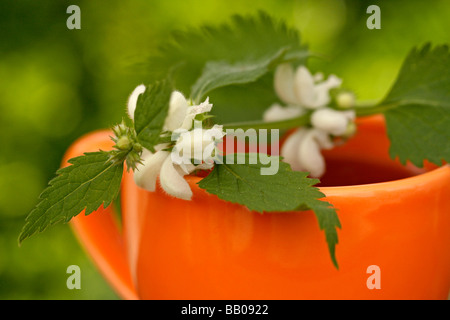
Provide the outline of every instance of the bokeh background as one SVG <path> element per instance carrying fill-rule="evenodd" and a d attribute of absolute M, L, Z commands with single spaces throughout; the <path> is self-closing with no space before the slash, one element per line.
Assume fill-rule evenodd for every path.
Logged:
<path fill-rule="evenodd" d="M 17 246 L 17 239 L 26 216 L 36 204 L 40 193 L 59 166 L 65 150 L 75 139 L 92 130 L 109 127 L 121 120 L 128 95 L 135 86 L 145 81 L 146 70 L 142 63 L 173 30 L 208 23 L 225 22 L 233 13 L 248 14 L 261 9 L 299 29 L 303 39 L 313 51 L 324 58 L 311 60 L 311 69 L 335 74 L 344 79 L 344 86 L 354 90 L 360 100 L 377 100 L 383 97 L 397 74 L 403 59 L 412 47 L 430 41 L 437 44 L 450 42 L 450 0 L 419 1 L 409 0 L 372 1 L 356 0 L 214 0 L 210 1 L 182 0 L 116 0 L 100 1 L 0 0 L 0 299 L 118 299 L 80 247 L 67 225 L 57 225 Z M 75 4 L 81 8 L 81 30 L 70 30 L 66 28 L 67 6 Z M 81 268 L 81 290 L 69 290 L 66 286 L 67 277 L 66 268 L 73 263 Z M 367 30 L 367 6 L 377 4 L 381 9 L 381 30 Z"/>

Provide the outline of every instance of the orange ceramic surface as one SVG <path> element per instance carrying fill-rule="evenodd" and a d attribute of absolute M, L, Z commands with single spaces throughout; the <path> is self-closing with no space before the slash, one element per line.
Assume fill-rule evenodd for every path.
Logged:
<path fill-rule="evenodd" d="M 389 158 L 387 139 L 383 120 L 380 116 L 358 120 L 359 133 L 346 144 L 326 152 L 328 171 L 322 185 L 349 185 L 319 188 L 336 208 L 343 228 L 338 230 L 339 242 L 336 249 L 339 271 L 331 263 L 324 235 L 312 212 L 264 213 L 251 212 L 240 205 L 228 203 L 208 194 L 196 185 L 200 177 L 187 177 L 194 194 L 192 202 L 171 198 L 160 189 L 152 193 L 138 188 L 134 183 L 131 173 L 125 174 L 122 189 L 122 231 L 118 228 L 110 208 L 97 211 L 88 216 L 80 214 L 71 223 L 77 236 L 103 274 L 123 299 L 141 299 L 446 299 L 450 287 L 450 169 L 448 165 L 428 171 L 410 166 L 404 167 Z M 67 152 L 66 160 L 87 151 L 110 148 L 109 131 L 101 131 L 82 138 Z M 380 267 L 380 289 L 369 289 L 366 282 L 371 275 L 367 270 L 372 264 Z"/>

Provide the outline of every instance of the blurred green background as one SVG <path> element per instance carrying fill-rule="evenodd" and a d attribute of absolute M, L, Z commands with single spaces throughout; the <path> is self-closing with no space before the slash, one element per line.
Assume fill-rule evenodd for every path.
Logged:
<path fill-rule="evenodd" d="M 58 225 L 28 240 L 19 249 L 17 239 L 26 216 L 36 204 L 39 195 L 58 167 L 66 149 L 75 139 L 91 130 L 108 127 L 120 121 L 124 111 L 127 97 L 135 86 L 146 81 L 144 68 L 139 66 L 174 29 L 206 23 L 224 22 L 234 13 L 253 13 L 261 9 L 299 29 L 310 49 L 325 58 L 311 60 L 312 70 L 333 73 L 344 79 L 344 86 L 354 90 L 360 100 L 376 100 L 383 97 L 397 74 L 403 59 L 412 47 L 430 41 L 436 44 L 450 42 L 450 0 L 421 1 L 305 0 L 267 0 L 263 1 L 225 0 L 204 1 L 188 0 L 154 1 L 150 0 L 68 1 L 1 0 L 0 6 L 0 299 L 118 299 L 80 247 L 67 225 Z M 73 263 L 81 267 L 81 290 L 69 290 L 66 286 L 67 277 L 66 268 Z M 81 30 L 70 30 L 66 28 L 67 6 L 75 4 L 81 8 Z M 377 3 L 381 9 L 381 30 L 367 30 L 367 6 Z"/>

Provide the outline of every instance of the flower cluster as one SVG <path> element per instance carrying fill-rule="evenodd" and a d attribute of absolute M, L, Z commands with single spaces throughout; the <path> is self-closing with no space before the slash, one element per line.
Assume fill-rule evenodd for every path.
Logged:
<path fill-rule="evenodd" d="M 300 128 L 287 138 L 281 150 L 284 161 L 290 164 L 293 170 L 308 171 L 312 177 L 321 177 L 325 171 L 325 162 L 321 153 L 321 149 L 329 149 L 335 146 L 331 136 L 342 136 L 348 134 L 348 128 L 352 126 L 355 115 L 354 110 L 340 111 L 328 107 L 331 101 L 330 90 L 340 87 L 342 80 L 331 74 L 325 81 L 320 73 L 312 75 L 306 67 L 301 66 L 294 70 L 290 64 L 285 63 L 278 66 L 275 72 L 274 87 L 279 99 L 287 105 L 274 104 L 265 112 L 263 117 L 265 121 L 278 121 L 300 116 L 308 111 L 312 111 L 311 120 L 311 128 Z M 351 107 L 354 102 L 353 94 L 345 92 L 337 100 L 341 107 Z"/>
<path fill-rule="evenodd" d="M 172 143 L 162 143 L 155 146 L 156 153 L 153 153 L 146 149 L 143 150 L 141 164 L 138 164 L 134 174 L 134 180 L 138 186 L 149 191 L 155 191 L 158 176 L 161 187 L 169 194 L 180 199 L 191 200 L 192 192 L 184 176 L 198 169 L 210 169 L 214 164 L 214 153 L 215 149 L 210 146 L 217 146 L 217 141 L 223 137 L 222 127 L 217 125 L 210 129 L 203 129 L 197 125 L 192 131 L 193 123 L 201 123 L 201 121 L 195 121 L 196 116 L 204 114 L 210 111 L 212 107 L 208 99 L 198 105 L 192 105 L 179 91 L 174 91 L 171 95 L 168 113 L 162 130 L 172 133 Z M 145 86 L 139 85 L 128 98 L 128 112 L 131 119 L 133 119 L 137 101 L 139 95 L 145 92 Z M 197 150 L 200 150 L 200 156 L 197 156 Z"/>

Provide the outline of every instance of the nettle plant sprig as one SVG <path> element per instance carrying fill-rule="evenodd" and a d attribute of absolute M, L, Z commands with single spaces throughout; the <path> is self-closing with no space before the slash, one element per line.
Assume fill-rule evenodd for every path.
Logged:
<path fill-rule="evenodd" d="M 354 121 L 356 117 L 383 114 L 386 120 L 388 136 L 391 142 L 390 155 L 404 164 L 408 161 L 421 168 L 425 159 L 438 165 L 450 160 L 450 56 L 447 45 L 431 47 L 431 43 L 411 50 L 405 60 L 397 78 L 387 95 L 376 104 L 359 104 L 351 91 L 341 88 L 342 80 L 333 75 L 312 74 L 307 67 L 307 59 L 311 54 L 301 42 L 297 31 L 280 22 L 276 22 L 265 13 L 250 17 L 234 16 L 230 23 L 217 26 L 209 26 L 176 33 L 149 60 L 147 66 L 150 85 L 138 85 L 128 99 L 126 119 L 113 128 L 114 150 L 88 153 L 69 160 L 70 166 L 60 169 L 41 195 L 39 203 L 29 215 L 19 237 L 19 242 L 59 222 L 65 222 L 84 211 L 87 216 L 101 206 L 108 207 L 119 193 L 124 169 L 134 170 L 134 179 L 138 186 L 153 193 L 158 182 L 168 195 L 194 202 L 192 191 L 183 176 L 200 171 L 207 172 L 197 186 L 221 199 L 246 206 L 250 210 L 261 213 L 312 210 L 317 218 L 319 228 L 323 230 L 333 264 L 338 267 L 335 250 L 338 239 L 337 229 L 341 228 L 336 208 L 322 199 L 325 195 L 315 186 L 326 169 L 321 150 L 332 148 L 339 141 L 350 139 L 357 129 Z M 290 132 L 278 154 L 268 154 L 253 161 L 227 163 L 220 154 L 218 146 L 226 137 L 229 129 L 253 130 L 266 133 L 273 129 Z M 268 159 L 279 164 L 274 174 L 260 174 L 269 164 Z M 195 156 L 195 150 L 200 150 L 200 157 Z M 244 159 L 249 160 L 250 154 L 245 154 Z"/>

